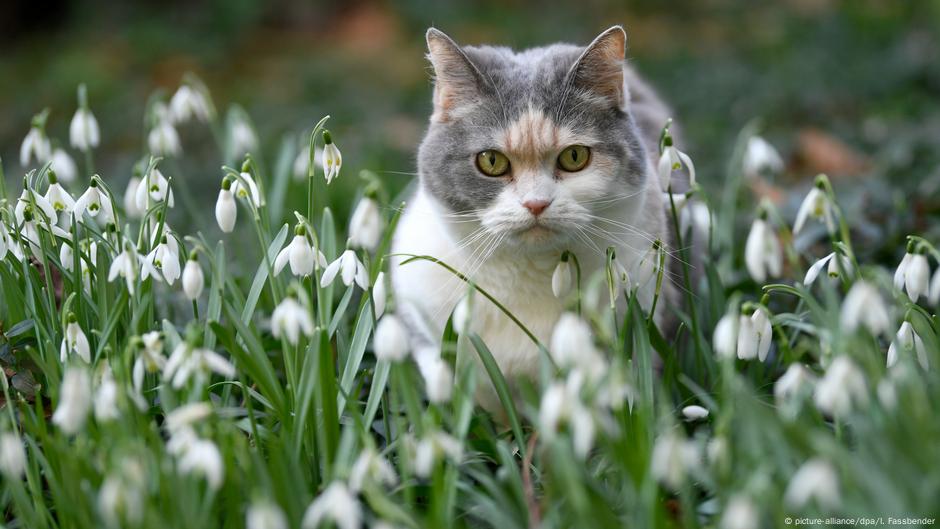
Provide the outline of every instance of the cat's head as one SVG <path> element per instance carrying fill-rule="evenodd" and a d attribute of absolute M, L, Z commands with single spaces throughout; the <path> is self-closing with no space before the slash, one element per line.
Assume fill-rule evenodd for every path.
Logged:
<path fill-rule="evenodd" d="M 570 240 L 590 235 L 590 225 L 599 211 L 633 197 L 640 201 L 649 175 L 646 153 L 630 111 L 629 93 L 624 81 L 625 32 L 617 25 L 600 34 L 588 47 L 560 44 L 515 53 L 508 48 L 459 46 L 442 32 L 432 28 L 427 32 L 428 54 L 435 75 L 432 118 L 418 155 L 419 171 L 424 189 L 449 211 L 450 217 L 494 235 L 502 235 L 502 242 L 522 248 L 562 247 Z"/>

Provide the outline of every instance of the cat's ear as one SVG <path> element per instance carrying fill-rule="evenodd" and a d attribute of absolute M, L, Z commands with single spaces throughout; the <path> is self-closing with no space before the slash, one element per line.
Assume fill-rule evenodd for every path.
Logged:
<path fill-rule="evenodd" d="M 450 114 L 454 109 L 465 103 L 473 101 L 480 97 L 483 84 L 481 73 L 454 41 L 444 33 L 434 28 L 429 28 L 426 35 L 428 51 L 427 57 L 431 63 L 434 71 L 434 111 L 431 117 L 432 121 L 447 121 Z"/>
<path fill-rule="evenodd" d="M 623 28 L 618 25 L 608 29 L 595 38 L 574 64 L 568 74 L 569 81 L 575 86 L 607 99 L 619 108 L 625 108 L 629 100 L 629 96 L 624 85 L 624 76 L 623 71 L 626 48 L 626 34 Z"/>

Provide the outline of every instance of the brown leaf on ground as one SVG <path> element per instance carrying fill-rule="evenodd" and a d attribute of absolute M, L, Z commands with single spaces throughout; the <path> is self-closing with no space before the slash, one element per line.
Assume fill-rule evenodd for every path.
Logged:
<path fill-rule="evenodd" d="M 805 128 L 798 133 L 795 155 L 796 165 L 800 173 L 816 174 L 824 173 L 832 177 L 847 176 L 856 176 L 868 170 L 871 165 L 870 159 L 847 144 L 829 133 L 815 128 Z"/>

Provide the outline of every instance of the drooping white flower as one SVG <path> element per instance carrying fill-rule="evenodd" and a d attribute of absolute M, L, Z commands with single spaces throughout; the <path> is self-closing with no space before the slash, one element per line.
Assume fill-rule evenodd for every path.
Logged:
<path fill-rule="evenodd" d="M 656 439 L 651 459 L 651 471 L 653 476 L 666 487 L 674 491 L 680 489 L 690 471 L 696 470 L 701 464 L 701 456 L 697 446 L 675 430 L 671 430 Z"/>
<path fill-rule="evenodd" d="M 199 298 L 203 290 L 205 281 L 203 271 L 199 263 L 195 253 L 191 253 L 182 272 L 182 283 L 183 291 L 188 300 L 194 301 Z"/>
<path fill-rule="evenodd" d="M 102 423 L 111 421 L 120 417 L 120 412 L 117 405 L 118 395 L 118 386 L 113 377 L 113 372 L 106 364 L 94 396 L 94 415 L 96 420 Z"/>
<path fill-rule="evenodd" d="M 774 386 L 774 396 L 779 407 L 802 395 L 808 394 L 815 385 L 817 378 L 812 372 L 803 365 L 798 363 L 795 363 L 790 365 L 785 373 L 776 382 Z"/>
<path fill-rule="evenodd" d="M 51 168 L 57 175 L 60 180 L 67 183 L 73 182 L 76 178 L 78 174 L 78 169 L 76 164 L 72 157 L 62 148 L 54 148 L 51 159 Z"/>
<path fill-rule="evenodd" d="M 849 333 L 855 332 L 859 325 L 866 327 L 872 334 L 878 335 L 890 332 L 891 323 L 887 307 L 877 288 L 864 280 L 860 280 L 853 285 L 843 302 L 840 321 L 843 329 Z"/>
<path fill-rule="evenodd" d="M 560 317 L 553 330 L 550 343 L 551 356 L 562 369 L 579 369 L 593 381 L 603 375 L 607 368 L 605 359 L 594 344 L 593 334 L 588 323 L 574 313 L 565 312 Z"/>
<path fill-rule="evenodd" d="M 417 445 L 413 463 L 415 475 L 424 479 L 431 475 L 437 462 L 443 458 L 449 459 L 454 463 L 459 463 L 463 456 L 463 448 L 460 442 L 452 436 L 441 431 L 434 431 L 426 435 Z"/>
<path fill-rule="evenodd" d="M 92 178 L 88 188 L 79 198 L 75 203 L 74 208 L 74 215 L 77 220 L 82 221 L 85 213 L 105 224 L 109 223 L 114 221 L 114 215 L 110 197 L 99 188 L 97 178 Z"/>
<path fill-rule="evenodd" d="M 742 314 L 739 317 L 736 352 L 738 358 L 744 360 L 750 360 L 757 357 L 758 337 L 753 322 L 749 316 Z"/>
<path fill-rule="evenodd" d="M 172 352 L 163 369 L 163 379 L 171 382 L 174 389 L 180 389 L 191 380 L 195 380 L 196 386 L 202 386 L 207 380 L 210 373 L 214 372 L 226 378 L 231 378 L 235 376 L 236 372 L 234 367 L 226 358 L 210 349 L 202 348 L 196 348 L 182 341 Z"/>
<path fill-rule="evenodd" d="M 835 223 L 832 204 L 829 198 L 825 192 L 817 186 L 814 186 L 803 200 L 797 214 L 793 230 L 794 235 L 798 234 L 802 229 L 809 218 L 813 218 L 823 221 L 828 229 L 829 233 L 834 233 L 836 228 Z"/>
<path fill-rule="evenodd" d="M 126 214 L 129 218 L 138 219 L 142 217 L 145 212 L 138 207 L 136 197 L 138 188 L 141 182 L 141 178 L 137 176 L 132 176 L 128 182 L 123 197 L 123 207 Z"/>
<path fill-rule="evenodd" d="M 232 193 L 238 198 L 249 200 L 257 208 L 261 207 L 263 203 L 262 197 L 259 188 L 250 173 L 244 171 L 239 174 L 239 178 L 232 183 Z M 224 189 L 224 181 L 223 186 Z"/>
<path fill-rule="evenodd" d="M 235 158 L 240 158 L 249 153 L 257 151 L 258 145 L 258 139 L 252 127 L 242 118 L 237 118 L 232 124 L 229 134 L 231 152 Z"/>
<path fill-rule="evenodd" d="M 182 432 L 211 417 L 213 410 L 212 406 L 208 402 L 202 401 L 198 401 L 182 405 L 172 410 L 166 415 L 164 425 L 168 432 L 172 435 Z"/>
<path fill-rule="evenodd" d="M 327 266 L 321 278 L 321 287 L 328 287 L 338 275 L 341 275 L 342 281 L 347 287 L 355 283 L 364 290 L 368 289 L 368 272 L 353 250 L 347 249 L 341 256 Z"/>
<path fill-rule="evenodd" d="M 340 150 L 333 142 L 329 131 L 323 131 L 324 144 L 323 153 L 323 161 L 322 159 L 324 174 L 328 186 L 334 178 L 338 176 L 342 165 L 342 156 Z"/>
<path fill-rule="evenodd" d="M 814 395 L 814 400 L 820 411 L 832 416 L 844 416 L 851 412 L 856 406 L 860 407 L 867 403 L 868 399 L 867 385 L 864 373 L 848 356 L 840 355 L 834 359 L 816 388 Z"/>
<path fill-rule="evenodd" d="M 181 473 L 200 475 L 205 478 L 210 488 L 216 490 L 220 487 L 224 479 L 224 465 L 220 451 L 214 442 L 204 439 L 194 439 L 184 448 L 178 462 L 178 468 Z"/>
<path fill-rule="evenodd" d="M 817 261 L 808 269 L 803 282 L 804 286 L 809 287 L 817 278 L 824 267 L 826 267 L 828 276 L 833 278 L 838 277 L 843 274 L 850 274 L 852 271 L 851 261 L 845 256 L 837 252 L 832 252 Z"/>
<path fill-rule="evenodd" d="M 379 206 L 375 199 L 367 196 L 361 199 L 357 205 L 350 221 L 349 230 L 349 241 L 351 246 L 369 251 L 374 251 L 378 245 L 382 235 L 383 223 Z"/>
<path fill-rule="evenodd" d="M 896 270 L 894 277 L 894 287 L 900 290 L 905 290 L 912 301 L 916 303 L 920 296 L 928 293 L 929 287 L 930 275 L 929 264 L 926 256 L 919 253 L 911 253 L 910 251 L 905 254 Z"/>
<path fill-rule="evenodd" d="M 793 476 L 785 492 L 784 499 L 785 503 L 792 508 L 799 510 L 814 500 L 819 507 L 829 510 L 837 509 L 841 503 L 838 477 L 834 468 L 829 462 L 819 458 L 815 458 L 808 461 L 801 466 Z"/>
<path fill-rule="evenodd" d="M 362 509 L 358 500 L 345 484 L 339 481 L 334 481 L 312 502 L 305 512 L 301 525 L 302 529 L 316 529 L 325 521 L 332 521 L 338 529 L 360 529 L 362 522 Z"/>
<path fill-rule="evenodd" d="M 720 319 L 715 328 L 713 338 L 713 348 L 716 355 L 722 358 L 732 358 L 736 355 L 738 343 L 738 323 L 739 319 L 737 315 L 728 313 Z"/>
<path fill-rule="evenodd" d="M 166 200 L 168 207 L 174 207 L 174 195 L 168 180 L 159 169 L 154 168 L 149 174 L 139 182 L 135 192 L 135 201 L 137 209 L 145 212 L 151 207 Z"/>
<path fill-rule="evenodd" d="M 413 355 L 425 383 L 426 393 L 429 401 L 436 404 L 448 402 L 451 398 L 454 385 L 454 374 L 448 363 L 440 357 L 440 352 L 436 346 L 425 346 L 414 351 Z"/>
<path fill-rule="evenodd" d="M 183 152 L 179 135 L 172 123 L 168 120 L 160 120 L 152 130 L 148 133 L 148 146 L 151 153 L 156 156 L 162 156 L 173 157 L 178 156 Z"/>
<path fill-rule="evenodd" d="M 171 98 L 169 105 L 169 115 L 173 123 L 178 124 L 186 122 L 195 117 L 200 121 L 204 123 L 208 121 L 212 115 L 212 108 L 207 98 L 199 88 L 191 86 L 187 84 L 182 84 L 177 90 Z"/>
<path fill-rule="evenodd" d="M 64 214 L 67 218 L 75 206 L 75 201 L 72 197 L 58 182 L 55 171 L 49 171 L 49 176 L 50 184 L 44 197 L 56 212 Z M 56 217 L 50 220 L 56 219 Z"/>
<path fill-rule="evenodd" d="M 0 435 L 0 470 L 6 479 L 13 480 L 21 479 L 25 472 L 26 468 L 26 455 L 22 440 L 16 433 L 10 432 L 5 432 Z"/>
<path fill-rule="evenodd" d="M 459 300 L 455 307 L 451 316 L 453 330 L 459 335 L 464 335 L 469 331 L 472 318 L 472 296 L 468 293 Z"/>
<path fill-rule="evenodd" d="M 58 404 L 51 420 L 67 435 L 74 435 L 83 429 L 92 405 L 92 394 L 91 381 L 88 371 L 83 367 L 73 365 L 66 369 L 59 391 Z"/>
<path fill-rule="evenodd" d="M 31 160 L 35 158 L 37 164 L 42 164 L 48 161 L 51 156 L 51 144 L 49 139 L 40 127 L 34 126 L 33 125 L 21 144 L 20 153 L 20 164 L 25 168 L 29 166 Z"/>
<path fill-rule="evenodd" d="M 215 207 L 215 214 L 217 222 L 221 230 L 226 233 L 230 233 L 234 228 L 237 217 L 237 207 L 235 202 L 234 195 L 230 188 L 232 184 L 227 177 L 222 184 Z"/>
<path fill-rule="evenodd" d="M 679 212 L 679 220 L 681 233 L 688 233 L 691 228 L 695 229 L 696 233 L 700 233 L 704 236 L 708 236 L 711 228 L 711 213 L 707 205 L 703 202 L 695 200 L 689 200 L 687 205 Z"/>
<path fill-rule="evenodd" d="M 175 244 L 168 244 L 169 239 L 175 241 L 172 236 L 164 234 L 160 242 L 145 258 L 153 268 L 160 271 L 168 284 L 172 286 L 176 280 L 180 277 L 181 272 L 178 253 L 174 250 Z"/>
<path fill-rule="evenodd" d="M 938 267 L 933 276 L 930 283 L 928 297 L 928 302 L 936 307 L 940 302 L 940 267 Z"/>
<path fill-rule="evenodd" d="M 285 337 L 290 344 L 295 345 L 299 342 L 301 333 L 309 338 L 314 332 L 314 324 L 309 310 L 292 296 L 288 296 L 283 299 L 273 312 L 271 321 L 272 333 L 276 338 Z"/>
<path fill-rule="evenodd" d="M 657 165 L 657 169 L 662 191 L 669 191 L 671 184 L 671 176 L 673 172 L 680 170 L 685 167 L 689 174 L 689 185 L 695 184 L 695 170 L 693 162 L 689 156 L 672 145 L 672 138 L 667 135 L 664 148 Z"/>
<path fill-rule="evenodd" d="M 377 359 L 392 362 L 400 361 L 405 359 L 410 349 L 409 343 L 408 332 L 396 315 L 392 314 L 387 314 L 379 320 L 375 330 L 375 335 L 373 347 L 374 353 Z"/>
<path fill-rule="evenodd" d="M 563 425 L 567 425 L 570 433 L 575 454 L 582 459 L 586 457 L 593 445 L 596 432 L 594 421 L 590 411 L 583 402 L 580 394 L 584 378 L 577 372 L 572 372 L 564 382 L 556 381 L 546 389 L 542 396 L 539 408 L 539 432 L 544 436 L 546 441 L 550 441 L 555 438 Z"/>
<path fill-rule="evenodd" d="M 309 145 L 305 144 L 300 150 L 293 164 L 293 168 L 292 172 L 295 180 L 302 181 L 308 177 L 309 169 L 323 164 L 323 150 L 319 148 L 315 149 L 313 162 L 312 166 L 309 155 L 310 152 Z"/>
<path fill-rule="evenodd" d="M 66 327 L 65 335 L 60 346 L 60 362 L 66 363 L 70 354 L 75 354 L 86 363 L 91 363 L 90 347 L 88 339 L 77 322 L 77 318 L 71 312 L 68 317 L 68 323 Z"/>
<path fill-rule="evenodd" d="M 87 108 L 80 107 L 76 111 L 70 123 L 69 131 L 70 143 L 72 147 L 84 152 L 98 146 L 100 142 L 100 132 L 98 123 L 92 112 Z"/>
<path fill-rule="evenodd" d="M 758 282 L 763 282 L 769 277 L 779 277 L 782 271 L 783 255 L 779 240 L 773 229 L 763 218 L 756 218 L 753 223 L 745 244 L 745 262 L 747 270 L 753 279 Z"/>
<path fill-rule="evenodd" d="M 288 529 L 288 523 L 285 514 L 275 503 L 270 500 L 263 500 L 253 503 L 248 509 L 246 515 L 246 529 Z"/>
<path fill-rule="evenodd" d="M 106 526 L 110 528 L 131 527 L 137 526 L 141 522 L 144 512 L 144 494 L 142 490 L 145 478 L 143 468 L 139 462 L 131 458 L 125 458 L 121 463 L 120 473 L 109 474 L 103 481 L 98 493 L 97 503 L 99 512 L 104 521 Z"/>
<path fill-rule="evenodd" d="M 142 345 L 139 349 L 138 355 L 133 365 L 132 372 L 134 395 L 139 396 L 138 400 L 138 404 L 145 403 L 142 395 L 143 391 L 143 387 L 144 377 L 147 372 L 154 373 L 164 370 L 167 360 L 163 353 L 163 343 L 161 335 L 158 331 L 151 331 L 141 336 Z"/>
<path fill-rule="evenodd" d="M 30 189 L 24 189 L 17 201 L 14 210 L 14 216 L 17 223 L 22 223 L 26 222 L 25 215 L 27 208 L 30 208 L 34 214 L 38 211 L 43 217 L 51 223 L 55 224 L 57 220 L 57 210 L 47 198 Z M 32 208 L 33 202 L 36 207 Z"/>
<path fill-rule="evenodd" d="M 681 412 L 685 419 L 691 421 L 695 421 L 703 419 L 708 417 L 709 411 L 705 408 L 701 406 L 695 405 L 690 405 L 682 408 Z"/>
<path fill-rule="evenodd" d="M 372 292 L 372 298 L 374 305 L 375 318 L 381 318 L 384 313 L 388 299 L 387 287 L 384 272 L 379 272 L 373 285 Z M 325 262 L 325 257 L 323 259 Z"/>
<path fill-rule="evenodd" d="M 563 299 L 570 293 L 574 282 L 573 277 L 574 272 L 570 262 L 570 258 L 566 251 L 556 266 L 552 276 L 552 291 L 556 298 Z"/>
<path fill-rule="evenodd" d="M 363 450 L 359 455 L 350 470 L 349 487 L 351 491 L 356 492 L 361 490 L 366 482 L 370 482 L 387 486 L 394 486 L 398 481 L 398 477 L 392 465 L 380 454 L 370 447 Z"/>
<path fill-rule="evenodd" d="M 758 360 L 762 362 L 766 360 L 768 354 L 772 343 L 772 326 L 769 315 L 764 307 L 758 307 L 751 316 L 752 330 L 755 333 L 757 342 L 757 354 Z"/>
<path fill-rule="evenodd" d="M 315 253 L 314 249 L 306 235 L 306 231 L 303 225 L 298 225 L 295 230 L 295 235 L 291 242 L 280 251 L 275 258 L 274 267 L 274 273 L 278 275 L 289 261 L 292 274 L 298 277 L 305 277 L 312 274 L 315 266 Z"/>
<path fill-rule="evenodd" d="M 123 277 L 129 292 L 133 294 L 135 290 L 138 279 L 142 282 L 151 277 L 158 281 L 161 280 L 161 275 L 150 262 L 138 253 L 135 246 L 127 240 L 124 245 L 124 250 L 112 262 L 109 271 L 108 282 L 114 281 L 119 276 Z"/>
<path fill-rule="evenodd" d="M 750 178 L 754 178 L 765 173 L 775 174 L 781 172 L 784 166 L 783 161 L 775 148 L 760 136 L 752 136 L 748 141 L 743 160 L 743 166 L 744 174 Z"/>
<path fill-rule="evenodd" d="M 895 338 L 890 345 L 887 354 L 887 367 L 892 367 L 897 364 L 899 350 L 910 353 L 916 353 L 917 358 L 923 369 L 927 370 L 929 367 L 928 355 L 926 347 L 921 338 L 914 330 L 912 324 L 908 321 L 904 321 L 896 334 Z"/>
<path fill-rule="evenodd" d="M 757 507 L 751 499 L 744 495 L 736 494 L 728 501 L 721 519 L 721 529 L 753 529 L 759 527 L 759 515 Z"/>

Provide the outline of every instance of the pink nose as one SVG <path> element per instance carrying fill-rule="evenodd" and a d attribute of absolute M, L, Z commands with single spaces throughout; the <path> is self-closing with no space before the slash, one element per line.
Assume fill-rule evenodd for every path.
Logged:
<path fill-rule="evenodd" d="M 527 209 L 528 209 L 533 216 L 539 216 L 544 210 L 548 208 L 552 201 L 546 200 L 526 200 L 521 204 Z"/>

